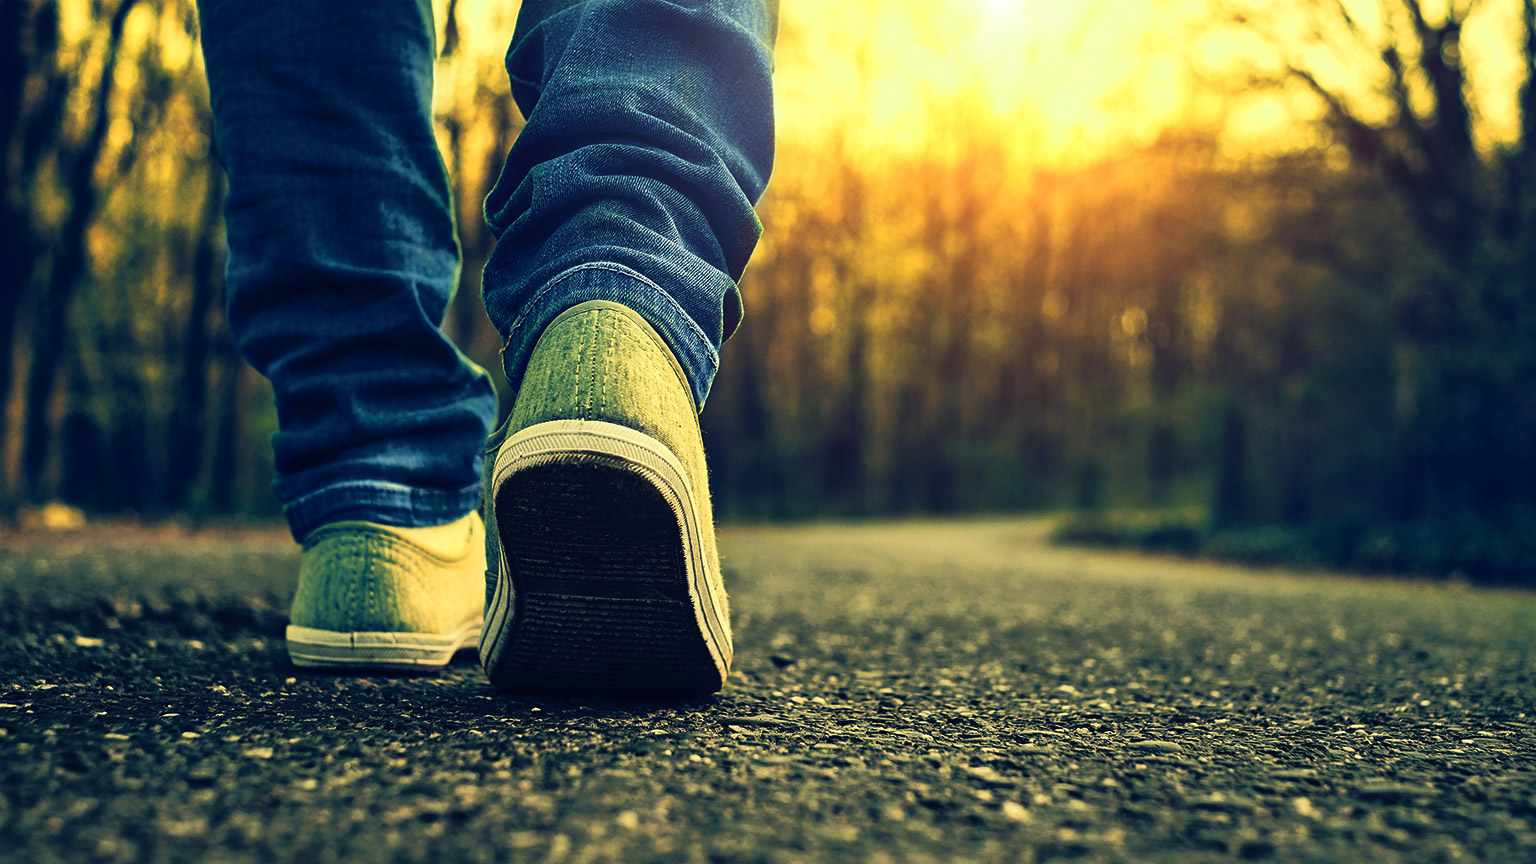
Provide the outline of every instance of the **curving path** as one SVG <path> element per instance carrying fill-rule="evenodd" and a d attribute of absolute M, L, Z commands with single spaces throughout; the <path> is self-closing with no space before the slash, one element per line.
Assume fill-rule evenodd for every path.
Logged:
<path fill-rule="evenodd" d="M 725 695 L 702 703 L 643 705 L 526 701 L 494 692 L 467 658 L 436 678 L 362 679 L 300 673 L 285 664 L 280 635 L 297 555 L 282 535 L 102 529 L 63 539 L 0 535 L 0 859 L 30 862 L 260 860 L 596 861 L 1536 861 L 1536 594 L 1270 571 L 1048 547 L 1040 520 L 730 528 L 722 539 L 737 618 L 738 668 Z"/>

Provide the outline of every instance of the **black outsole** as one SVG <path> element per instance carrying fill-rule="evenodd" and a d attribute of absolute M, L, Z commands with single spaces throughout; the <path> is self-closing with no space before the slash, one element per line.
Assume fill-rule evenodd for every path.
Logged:
<path fill-rule="evenodd" d="M 498 490 L 495 509 L 514 593 L 515 613 L 498 639 L 488 672 L 494 685 L 522 692 L 649 697 L 701 695 L 719 690 L 724 685 L 698 622 L 690 592 L 682 525 L 660 491 L 644 477 L 623 468 L 587 462 L 550 464 L 521 470 L 509 477 Z"/>

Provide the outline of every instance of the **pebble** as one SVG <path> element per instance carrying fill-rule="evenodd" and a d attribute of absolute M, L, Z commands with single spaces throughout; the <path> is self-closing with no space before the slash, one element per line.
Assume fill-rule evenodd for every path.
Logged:
<path fill-rule="evenodd" d="M 1184 753 L 1182 746 L 1174 742 L 1162 740 L 1146 740 L 1129 743 L 1129 749 L 1140 752 L 1175 754 Z"/>
<path fill-rule="evenodd" d="M 1436 796 L 1439 792 L 1431 787 L 1393 782 L 1372 782 L 1358 785 L 1354 791 L 1359 797 L 1374 800 L 1386 800 L 1393 801 Z"/>
<path fill-rule="evenodd" d="M 1258 802 L 1252 799 L 1240 796 L 1233 796 L 1216 793 L 1211 795 L 1188 800 L 1187 805 L 1193 808 L 1207 810 L 1237 813 L 1254 811 L 1258 806 Z"/>
<path fill-rule="evenodd" d="M 1003 816 L 1011 821 L 1018 822 L 1026 822 L 1031 818 L 1029 810 L 1020 804 L 1014 801 L 1004 801 L 1001 807 L 1001 812 Z"/>
<path fill-rule="evenodd" d="M 1310 781 L 1318 779 L 1318 773 L 1313 769 L 1300 768 L 1296 769 L 1284 769 L 1272 772 L 1268 775 L 1270 779 L 1286 781 Z"/>
<path fill-rule="evenodd" d="M 974 778 L 987 783 L 997 785 L 1013 785 L 1013 781 L 1000 775 L 996 770 L 988 766 L 967 766 L 963 769 Z"/>
<path fill-rule="evenodd" d="M 759 714 L 747 716 L 726 716 L 719 718 L 722 725 L 746 727 L 751 726 L 765 727 L 794 726 L 798 725 L 793 721 L 771 715 Z"/>

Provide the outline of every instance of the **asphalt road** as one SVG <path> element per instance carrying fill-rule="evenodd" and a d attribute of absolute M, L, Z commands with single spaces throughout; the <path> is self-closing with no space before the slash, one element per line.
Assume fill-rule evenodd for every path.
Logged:
<path fill-rule="evenodd" d="M 5 861 L 656 861 L 1536 861 L 1536 595 L 1464 587 L 1271 572 L 1046 547 L 1038 521 L 728 529 L 721 538 L 737 617 L 737 668 L 724 695 L 699 702 L 641 705 L 513 699 L 490 688 L 467 657 L 438 677 L 363 678 L 301 673 L 287 664 L 280 639 L 297 556 L 280 534 L 97 531 L 52 541 L 0 536 L 0 852 Z"/>

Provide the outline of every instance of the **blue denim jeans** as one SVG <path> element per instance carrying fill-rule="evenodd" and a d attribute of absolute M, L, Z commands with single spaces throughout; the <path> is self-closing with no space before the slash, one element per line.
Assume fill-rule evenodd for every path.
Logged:
<path fill-rule="evenodd" d="M 228 175 L 228 321 L 242 354 L 273 383 L 277 404 L 276 491 L 296 539 L 330 522 L 352 518 L 405 526 L 441 525 L 478 506 L 481 444 L 495 419 L 494 392 L 487 373 L 466 359 L 440 331 L 460 265 L 447 180 L 433 134 L 431 100 L 435 43 L 430 0 L 200 0 L 199 9 L 219 157 Z M 761 230 L 753 209 L 767 182 L 774 153 L 770 57 L 776 22 L 775 0 L 524 0 L 507 60 L 514 95 L 527 121 L 485 206 L 498 243 L 482 277 L 487 313 L 505 340 L 503 363 L 514 392 L 537 337 L 558 312 L 588 299 L 615 300 L 638 310 L 670 342 L 702 406 L 716 371 L 719 347 L 740 320 L 739 278 Z"/>

